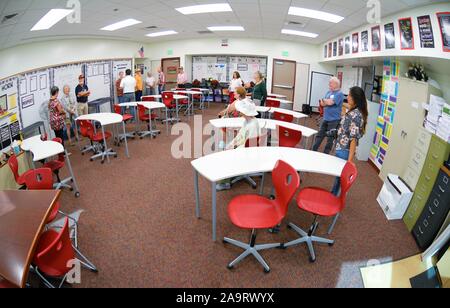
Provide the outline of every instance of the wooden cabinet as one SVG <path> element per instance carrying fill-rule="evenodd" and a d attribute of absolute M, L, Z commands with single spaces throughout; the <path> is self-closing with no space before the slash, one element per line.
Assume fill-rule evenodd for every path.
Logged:
<path fill-rule="evenodd" d="M 419 179 L 415 191 L 413 198 L 403 219 L 409 231 L 412 231 L 428 200 L 432 191 L 440 170 L 446 160 L 448 159 L 450 151 L 450 144 L 436 136 L 433 134 L 430 144 L 427 156 Z"/>
<path fill-rule="evenodd" d="M 399 78 L 399 87 L 392 133 L 389 142 L 388 150 L 381 171 L 380 176 L 384 182 L 388 174 L 404 175 L 408 171 L 410 154 L 419 142 L 426 144 L 428 136 L 423 136 L 424 139 L 419 138 L 425 117 L 425 111 L 422 104 L 429 102 L 430 94 L 442 96 L 442 92 L 427 83 L 411 80 L 407 78 Z M 420 168 L 420 157 L 421 151 L 417 151 L 412 154 L 416 154 Z M 417 176 L 410 178 L 413 182 L 417 180 Z M 416 170 L 416 175 L 420 174 L 420 169 Z M 422 153 L 426 154 L 426 148 Z"/>

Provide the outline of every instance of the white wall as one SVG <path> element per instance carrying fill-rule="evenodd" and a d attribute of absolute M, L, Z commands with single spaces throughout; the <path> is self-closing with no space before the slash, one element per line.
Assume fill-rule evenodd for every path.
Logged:
<path fill-rule="evenodd" d="M 23 72 L 39 68 L 74 62 L 80 62 L 94 60 L 128 58 L 132 58 L 137 57 L 137 52 L 143 44 L 136 42 L 112 40 L 74 39 L 70 40 L 62 40 L 34 43 L 23 45 L 0 51 L 0 79 L 14 75 Z"/>
<path fill-rule="evenodd" d="M 327 42 L 327 43 L 337 41 L 348 36 L 352 37 L 352 34 L 358 32 L 359 34 L 359 42 L 361 46 L 361 32 L 367 30 L 369 33 L 369 52 L 360 52 L 356 54 L 350 54 L 339 57 L 340 56 L 324 59 L 324 44 L 321 45 L 320 52 L 321 59 L 326 62 L 341 59 L 369 58 L 374 57 L 406 56 L 431 57 L 445 59 L 450 59 L 450 53 L 443 51 L 439 24 L 436 14 L 438 12 L 450 12 L 450 2 L 437 4 L 421 7 L 399 13 L 382 19 L 380 26 L 381 32 L 381 51 L 375 52 L 371 52 L 371 28 L 377 25 L 368 25 L 355 29 L 351 32 L 345 33 L 336 38 Z M 421 49 L 420 38 L 417 17 L 430 14 L 434 35 L 435 45 L 435 49 Z M 400 35 L 398 21 L 401 18 L 407 18 L 410 17 L 412 18 L 414 34 L 415 50 L 400 50 Z M 385 50 L 384 31 L 384 25 L 392 22 L 394 23 L 396 39 L 396 49 Z"/>

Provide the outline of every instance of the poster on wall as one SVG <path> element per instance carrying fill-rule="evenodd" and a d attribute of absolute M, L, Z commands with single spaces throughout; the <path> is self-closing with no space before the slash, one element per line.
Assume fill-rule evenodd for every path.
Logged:
<path fill-rule="evenodd" d="M 447 13 L 437 13 L 440 29 L 442 39 L 443 51 L 446 52 L 450 52 L 450 12 L 445 12 Z"/>
<path fill-rule="evenodd" d="M 343 39 L 339 39 L 339 56 L 343 56 L 344 52 L 344 39 L 342 38 Z"/>
<path fill-rule="evenodd" d="M 354 33 L 352 36 L 352 52 L 355 53 L 353 54 L 358 53 L 359 49 L 359 35 L 358 33 Z"/>
<path fill-rule="evenodd" d="M 328 45 L 328 58 L 331 58 L 332 56 L 332 49 L 333 47 L 331 41 Z"/>
<path fill-rule="evenodd" d="M 371 31 L 372 37 L 372 51 L 380 51 L 381 49 L 381 33 L 380 26 L 374 26 L 376 27 L 372 27 Z"/>
<path fill-rule="evenodd" d="M 333 42 L 333 57 L 336 57 L 337 55 L 337 41 Z"/>
<path fill-rule="evenodd" d="M 369 36 L 368 31 L 365 31 L 361 32 L 361 50 L 362 52 L 366 52 L 369 51 Z"/>
<path fill-rule="evenodd" d="M 384 26 L 385 38 L 385 48 L 388 49 L 395 49 L 396 46 L 395 41 L 395 32 L 394 23 L 389 23 Z"/>
<path fill-rule="evenodd" d="M 351 50 L 351 41 L 349 36 L 345 38 L 345 54 L 350 54 Z"/>
<path fill-rule="evenodd" d="M 401 44 L 401 49 L 404 50 L 410 50 L 414 49 L 414 37 L 412 23 L 412 19 L 410 18 L 399 19 L 400 38 Z"/>
<path fill-rule="evenodd" d="M 427 15 L 423 16 L 417 17 L 419 30 L 421 46 L 421 48 L 435 48 L 435 45 L 433 31 L 430 15 Z"/>
<path fill-rule="evenodd" d="M 18 108 L 18 99 L 19 81 L 17 77 L 1 80 L 0 83 L 0 150 L 7 149 L 11 144 L 15 140 L 20 140 L 20 127 Z"/>

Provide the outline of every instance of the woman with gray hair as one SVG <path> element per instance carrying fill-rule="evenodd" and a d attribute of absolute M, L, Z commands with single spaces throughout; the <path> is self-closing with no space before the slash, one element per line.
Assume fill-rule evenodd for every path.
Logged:
<path fill-rule="evenodd" d="M 260 106 L 265 106 L 265 102 L 267 98 L 267 89 L 265 81 L 263 74 L 259 71 L 254 74 L 255 84 L 255 86 L 253 90 L 252 98 L 257 106 L 262 105 Z"/>
<path fill-rule="evenodd" d="M 68 140 L 71 147 L 75 144 L 72 142 L 71 133 L 72 126 L 77 116 L 77 109 L 78 111 L 77 105 L 78 105 L 76 100 L 74 96 L 70 93 L 70 87 L 66 84 L 63 89 L 63 94 L 61 98 L 61 103 L 67 116 L 66 117 L 65 122 Z M 74 133 L 77 135 L 77 132 Z M 75 137 L 78 139 L 78 136 Z"/>

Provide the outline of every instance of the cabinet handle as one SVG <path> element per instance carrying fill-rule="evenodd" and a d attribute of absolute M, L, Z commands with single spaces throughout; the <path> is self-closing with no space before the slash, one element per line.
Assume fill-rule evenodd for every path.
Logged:
<path fill-rule="evenodd" d="M 439 190 L 443 193 L 445 193 L 445 190 L 439 185 L 438 184 Z"/>
<path fill-rule="evenodd" d="M 440 203 L 438 199 L 435 199 L 433 202 L 434 206 L 437 208 L 438 208 Z"/>
<path fill-rule="evenodd" d="M 419 200 L 423 200 L 423 198 L 419 195 L 417 195 L 417 199 Z"/>
<path fill-rule="evenodd" d="M 434 154 L 432 156 L 434 159 L 438 159 L 440 157 L 438 155 Z"/>
<path fill-rule="evenodd" d="M 421 235 L 422 234 L 423 236 L 424 232 L 423 232 L 421 227 L 418 228 Z"/>
<path fill-rule="evenodd" d="M 429 213 L 430 211 L 431 215 L 435 215 L 435 214 L 432 209 L 433 208 L 429 207 Z"/>
<path fill-rule="evenodd" d="M 425 179 L 428 181 L 432 180 L 431 179 L 431 177 L 427 176 L 425 176 Z"/>

